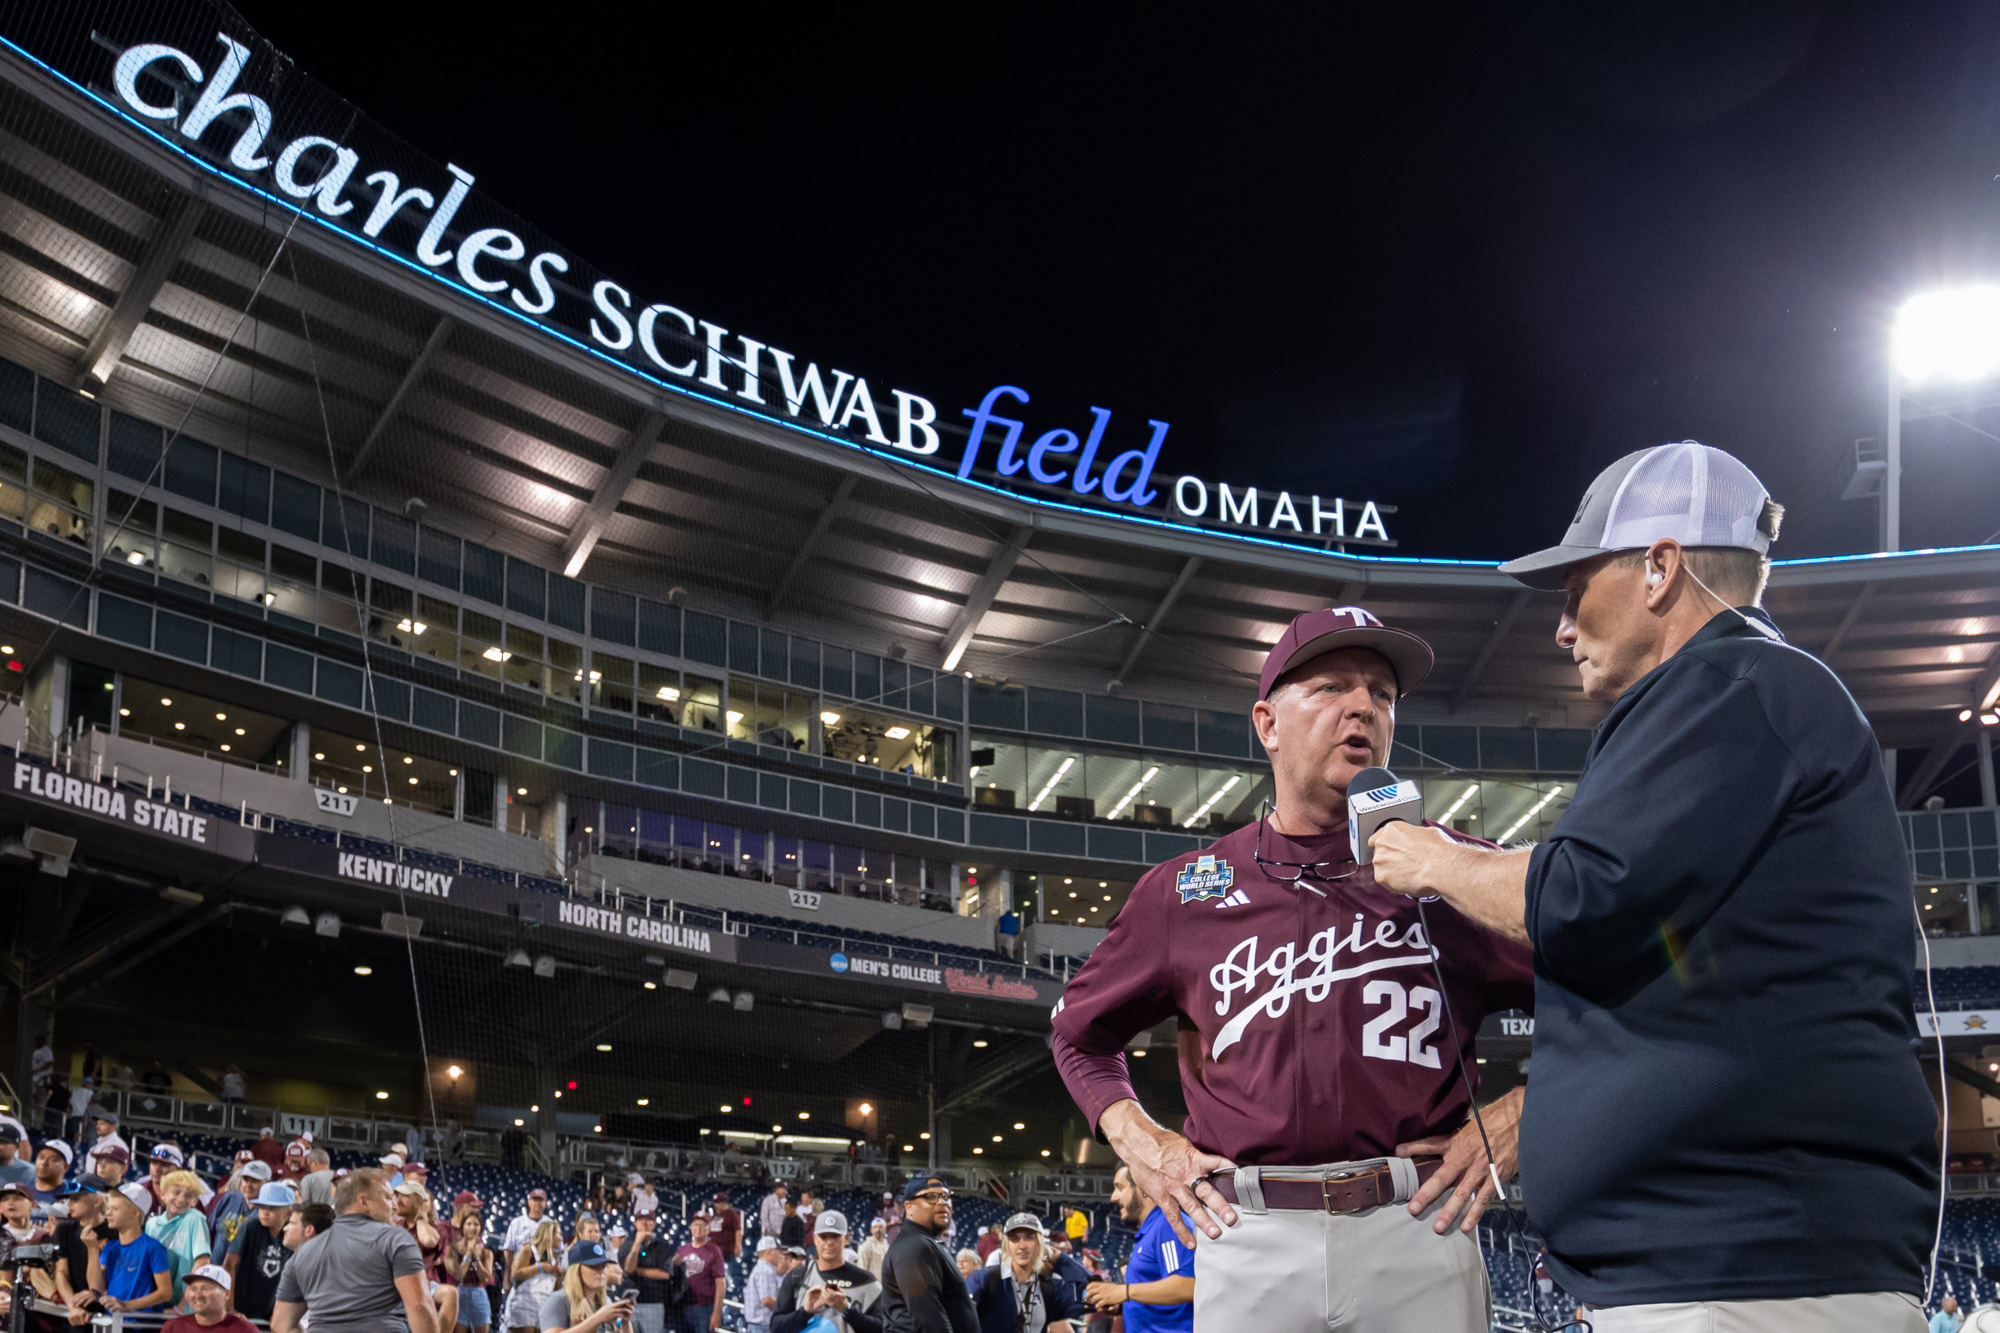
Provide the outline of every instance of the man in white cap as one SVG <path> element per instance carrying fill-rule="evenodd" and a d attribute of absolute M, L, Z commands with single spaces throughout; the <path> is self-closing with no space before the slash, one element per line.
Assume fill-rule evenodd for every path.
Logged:
<path fill-rule="evenodd" d="M 191 1313 L 170 1320 L 163 1326 L 162 1333 L 256 1333 L 256 1326 L 230 1307 L 232 1280 L 227 1270 L 213 1264 L 204 1264 L 191 1271 L 185 1281 L 184 1296 Z"/>
<path fill-rule="evenodd" d="M 755 1247 L 756 1261 L 745 1278 L 743 1301 L 745 1323 L 753 1330 L 768 1330 L 788 1265 L 777 1239 L 769 1235 L 760 1237 Z"/>
<path fill-rule="evenodd" d="M 883 1326 L 875 1308 L 881 1296 L 881 1283 L 873 1273 L 849 1261 L 845 1256 L 849 1227 L 843 1212 L 827 1208 L 816 1213 L 813 1224 L 814 1256 L 783 1279 L 770 1322 L 771 1333 L 800 1333 L 822 1317 L 841 1333 L 879 1333 Z"/>
<path fill-rule="evenodd" d="M 879 1216 L 871 1221 L 869 1236 L 857 1247 L 856 1262 L 879 1277 L 888 1248 L 887 1223 Z"/>
<path fill-rule="evenodd" d="M 1782 512 L 1750 470 L 1730 455 L 1687 440 L 1622 457 L 1594 481 L 1561 544 L 1500 567 L 1526 584 L 1567 594 L 1555 638 L 1577 661 L 1584 693 L 1607 704 L 1571 803 L 1542 845 L 1510 852 L 1448 844 L 1433 830 L 1392 823 L 1374 835 L 1376 882 L 1403 893 L 1434 896 L 1535 952 L 1534 1075 L 1519 1128 L 1519 1162 L 1527 1206 L 1557 1283 L 1586 1302 L 1597 1333 L 1752 1329 L 1765 1333 L 1923 1333 L 1920 1296 L 1937 1208 L 1936 1113 L 1911 1050 L 1917 1038 L 1912 995 L 1913 876 L 1874 735 L 1851 696 L 1824 664 L 1787 644 L 1759 605 Z"/>

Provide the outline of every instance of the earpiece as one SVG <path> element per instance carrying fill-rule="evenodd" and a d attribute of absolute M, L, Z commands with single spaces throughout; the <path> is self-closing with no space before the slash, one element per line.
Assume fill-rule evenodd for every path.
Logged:
<path fill-rule="evenodd" d="M 1663 574 L 1657 570 L 1653 570 L 1648 573 L 1646 583 L 1649 588 L 1658 587 L 1663 581 Z"/>

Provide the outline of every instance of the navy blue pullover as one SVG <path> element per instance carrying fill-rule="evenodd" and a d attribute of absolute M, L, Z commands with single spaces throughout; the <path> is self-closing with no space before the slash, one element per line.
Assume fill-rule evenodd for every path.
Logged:
<path fill-rule="evenodd" d="M 1571 805 L 1529 861 L 1525 923 L 1536 961 L 1536 1037 L 1520 1139 L 1521 1176 L 1530 1221 L 1548 1239 L 1551 1272 L 1566 1289 L 1594 1305 L 1784 1298 L 1878 1291 L 1920 1292 L 1937 1207 L 1936 1112 L 1914 1057 L 1912 872 L 1872 731 L 1844 686 L 1817 660 L 1726 610 L 1617 699 L 1598 730 Z"/>

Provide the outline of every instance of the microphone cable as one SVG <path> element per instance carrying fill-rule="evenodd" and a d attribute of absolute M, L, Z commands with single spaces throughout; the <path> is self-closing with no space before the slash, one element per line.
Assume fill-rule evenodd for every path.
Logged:
<path fill-rule="evenodd" d="M 1940 1129 L 1940 1172 L 1938 1209 L 1923 1304 L 1928 1305 L 1936 1288 L 1938 1264 L 1942 1243 L 1947 1197 L 1949 1145 L 1949 1088 L 1946 1070 L 1945 1040 L 1937 1008 L 1929 937 L 1912 893 L 1911 905 L 1925 960 L 1925 985 L 1938 1057 Z"/>
<path fill-rule="evenodd" d="M 1425 910 L 1425 898 L 1413 897 L 1423 929 L 1455 1059 L 1473 1121 L 1478 1130 L 1486 1158 L 1486 1173 L 1496 1191 L 1495 1203 L 1507 1214 L 1525 1253 L 1533 1254 L 1524 1221 L 1508 1201 L 1465 1060 L 1464 1052 L 1439 961 L 1441 954 Z M 1563 1318 L 1558 1308 L 1543 1312 L 1531 1270 L 1529 1284 L 1530 1313 L 1537 1333 L 1567 1333 L 1571 1330 L 1593 1333 L 1591 1321 L 1575 1317 Z"/>

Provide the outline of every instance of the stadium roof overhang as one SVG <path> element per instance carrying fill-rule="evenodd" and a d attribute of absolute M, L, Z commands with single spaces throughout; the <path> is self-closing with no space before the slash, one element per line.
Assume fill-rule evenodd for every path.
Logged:
<path fill-rule="evenodd" d="M 807 428 L 676 387 L 535 324 L 381 245 L 370 245 L 227 170 L 226 136 L 191 153 L 104 96 L 116 48 L 99 40 L 102 72 L 72 79 L 18 49 L 0 51 L 0 334 L 7 354 L 127 410 L 339 484 L 392 509 L 420 499 L 431 522 L 602 583 L 693 602 L 955 670 L 1241 708 L 1265 649 L 1292 615 L 1314 605 L 1361 603 L 1434 642 L 1440 667 L 1411 700 L 1412 713 L 1512 724 L 1587 725 L 1598 715 L 1552 637 L 1558 597 L 1521 589 L 1488 565 L 1368 555 L 1106 510 L 950 473 L 831 429 Z M 2000 548 L 1781 564 L 1767 601 L 1792 640 L 1835 666 L 1889 746 L 1955 750 L 1967 736 L 1957 714 L 1989 705 L 2000 688 L 2000 609 L 1994 606 Z"/>

